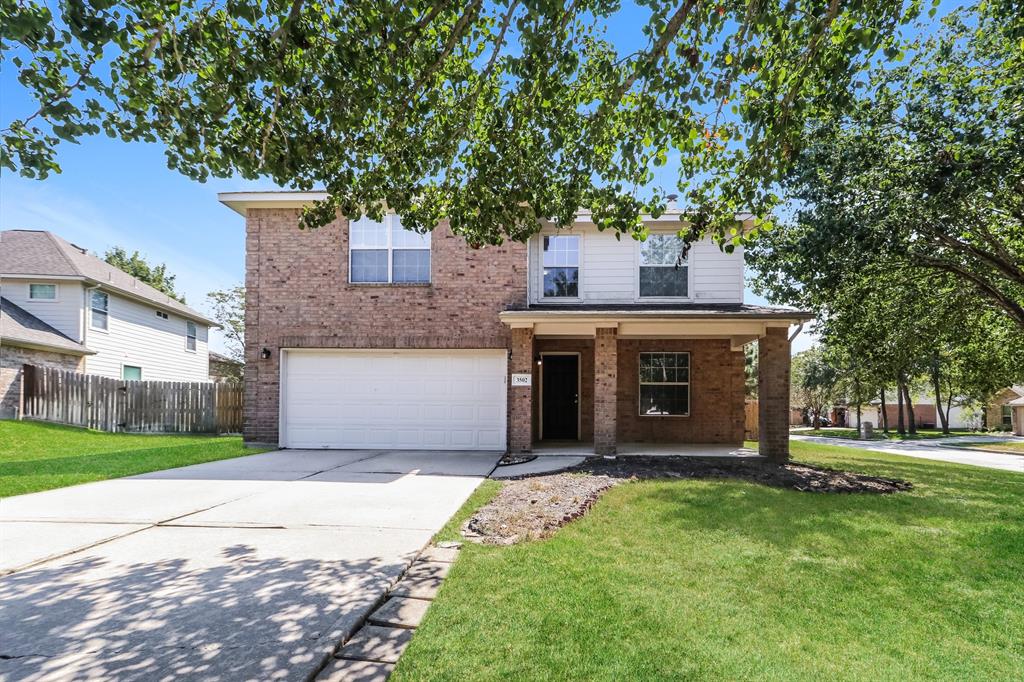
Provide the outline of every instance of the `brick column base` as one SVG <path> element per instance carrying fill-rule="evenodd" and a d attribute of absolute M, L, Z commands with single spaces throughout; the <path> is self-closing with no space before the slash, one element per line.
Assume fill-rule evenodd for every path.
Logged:
<path fill-rule="evenodd" d="M 789 328 L 767 328 L 766 335 L 758 340 L 759 359 L 758 370 L 759 450 L 760 454 L 773 462 L 782 463 L 789 460 L 790 367 L 790 342 L 788 336 Z"/>
<path fill-rule="evenodd" d="M 594 374 L 595 380 L 594 403 L 594 447 L 597 454 L 615 454 L 617 446 L 617 328 L 598 328 L 596 331 L 594 349 Z"/>
<path fill-rule="evenodd" d="M 509 452 L 528 452 L 532 450 L 532 386 L 513 386 L 509 376 Z M 532 328 L 512 328 L 512 349 L 510 363 L 510 374 L 533 374 L 534 365 L 533 360 L 534 333 Z"/>

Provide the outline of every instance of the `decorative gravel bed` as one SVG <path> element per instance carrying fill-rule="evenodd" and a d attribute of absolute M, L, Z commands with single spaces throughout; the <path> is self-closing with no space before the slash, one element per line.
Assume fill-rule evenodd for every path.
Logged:
<path fill-rule="evenodd" d="M 484 544 L 505 545 L 548 537 L 563 525 L 583 515 L 608 488 L 628 480 L 688 478 L 697 479 L 739 479 L 770 486 L 819 493 L 854 493 L 887 494 L 912 489 L 910 482 L 792 463 L 780 466 L 759 460 L 662 456 L 655 457 L 630 456 L 615 458 L 592 457 L 564 472 L 524 477 L 506 482 L 499 493 L 492 501 L 475 512 L 463 526 L 462 533 L 468 540 Z"/>

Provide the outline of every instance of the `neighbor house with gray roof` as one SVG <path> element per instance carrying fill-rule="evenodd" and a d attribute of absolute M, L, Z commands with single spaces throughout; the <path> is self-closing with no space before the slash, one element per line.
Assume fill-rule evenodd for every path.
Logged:
<path fill-rule="evenodd" d="M 21 368 L 26 364 L 64 369 L 125 380 L 209 381 L 208 332 L 215 323 L 193 309 L 48 231 L 9 230 L 0 232 L 0 419 L 19 415 L 21 390 Z"/>

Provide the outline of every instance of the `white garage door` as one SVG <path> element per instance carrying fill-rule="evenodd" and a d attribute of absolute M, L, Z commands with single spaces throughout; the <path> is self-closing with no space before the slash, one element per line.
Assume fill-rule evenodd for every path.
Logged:
<path fill-rule="evenodd" d="M 281 428 L 282 446 L 294 448 L 504 450 L 506 445 L 506 350 L 380 351 L 295 350 L 284 352 Z"/>

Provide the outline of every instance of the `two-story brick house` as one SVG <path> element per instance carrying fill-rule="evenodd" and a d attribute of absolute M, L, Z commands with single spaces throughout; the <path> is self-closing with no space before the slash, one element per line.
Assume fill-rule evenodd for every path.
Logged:
<path fill-rule="evenodd" d="M 570 230 L 545 227 L 528 242 L 473 249 L 441 223 L 429 236 L 406 231 L 395 214 L 382 221 L 339 219 L 317 230 L 299 230 L 301 206 L 325 195 L 314 192 L 223 193 L 219 200 L 246 218 L 246 440 L 297 448 L 371 448 L 530 451 L 537 443 L 592 443 L 596 453 L 614 453 L 619 444 L 636 442 L 741 444 L 744 432 L 744 344 L 759 341 L 761 451 L 777 459 L 788 455 L 790 327 L 809 318 L 805 312 L 743 305 L 744 273 L 742 249 L 727 255 L 709 240 L 698 243 L 682 258 L 678 210 L 649 221 L 651 237 L 643 243 L 599 231 L 584 213 Z"/>

